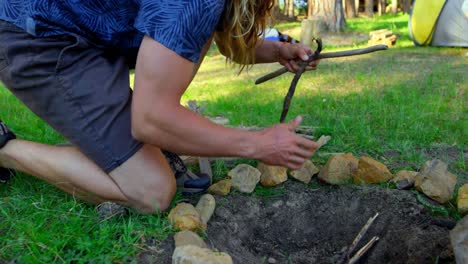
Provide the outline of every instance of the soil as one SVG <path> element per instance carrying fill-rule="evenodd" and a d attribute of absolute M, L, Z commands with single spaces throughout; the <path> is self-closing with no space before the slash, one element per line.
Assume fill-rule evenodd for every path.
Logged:
<path fill-rule="evenodd" d="M 309 185 L 290 180 L 279 186 L 273 188 L 270 196 L 247 195 L 234 192 L 225 197 L 216 197 L 217 205 L 215 212 L 209 223 L 205 241 L 213 248 L 230 254 L 235 263 L 269 263 L 268 259 L 277 263 L 339 263 L 342 256 L 342 249 L 351 244 L 355 237 L 368 220 L 378 212 L 380 214 L 357 247 L 357 250 L 374 236 L 379 236 L 379 240 L 369 252 L 358 263 L 446 263 L 454 262 L 449 239 L 449 229 L 453 228 L 455 221 L 434 216 L 417 201 L 415 195 L 412 191 L 389 189 L 373 185 L 359 185 L 331 186 L 320 183 L 315 180 Z M 174 249 L 173 237 L 170 237 L 164 241 L 148 241 L 147 249 L 140 254 L 139 263 L 171 263 L 171 256 Z"/>

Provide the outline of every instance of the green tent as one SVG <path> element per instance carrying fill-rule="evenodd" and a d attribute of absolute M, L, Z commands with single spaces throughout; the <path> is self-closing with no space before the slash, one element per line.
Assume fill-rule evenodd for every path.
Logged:
<path fill-rule="evenodd" d="M 411 12 L 409 22 L 409 27 L 410 35 L 415 45 L 447 46 L 454 47 L 468 47 L 468 0 L 415 0 Z"/>

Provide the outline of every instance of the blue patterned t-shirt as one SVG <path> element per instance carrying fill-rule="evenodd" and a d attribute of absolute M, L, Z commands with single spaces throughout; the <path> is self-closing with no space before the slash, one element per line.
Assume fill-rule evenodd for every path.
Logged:
<path fill-rule="evenodd" d="M 214 31 L 224 8 L 224 0 L 72 0 L 0 0 L 0 19 L 13 23 L 32 35 L 42 37 L 73 33 L 79 35 L 99 47 L 112 47 L 124 50 L 138 48 L 144 35 L 148 35 L 168 48 L 185 58 L 194 62 L 198 61 L 203 46 Z"/>

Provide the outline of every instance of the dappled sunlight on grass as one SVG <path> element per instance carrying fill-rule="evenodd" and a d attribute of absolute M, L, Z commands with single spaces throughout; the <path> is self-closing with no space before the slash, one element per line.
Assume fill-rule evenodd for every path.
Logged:
<path fill-rule="evenodd" d="M 409 164 L 421 164 L 428 159 L 423 153 L 435 146 L 447 146 L 460 156 L 449 161 L 449 170 L 461 178 L 467 179 L 466 166 L 466 108 L 468 83 L 466 78 L 467 66 L 466 49 L 456 48 L 414 47 L 407 37 L 400 37 L 397 46 L 388 50 L 360 56 L 322 60 L 318 70 L 304 73 L 298 84 L 290 108 L 287 121 L 299 114 L 304 117 L 303 125 L 315 127 L 314 136 L 330 135 L 333 139 L 311 158 L 316 164 L 323 165 L 331 152 L 350 152 L 356 155 L 367 155 L 383 160 L 387 151 L 399 154 L 384 161 L 399 163 L 392 168 L 401 169 Z M 144 241 L 155 241 L 173 232 L 164 213 L 153 216 L 144 216 L 131 213 L 128 217 L 101 221 L 92 205 L 77 200 L 46 183 L 19 172 L 10 185 L 0 185 L 0 215 L 4 216 L 0 225 L 0 260 L 26 262 L 56 262 L 62 258 L 66 262 L 133 262 Z M 182 98 L 183 104 L 192 99 L 207 107 L 203 114 L 209 116 L 221 115 L 228 118 L 231 126 L 241 125 L 266 127 L 278 123 L 284 100 L 294 74 L 288 73 L 259 85 L 254 84 L 256 79 L 281 67 L 278 63 L 257 65 L 238 75 L 239 68 L 226 65 L 225 60 L 213 46 L 192 83 Z M 0 84 L 0 119 L 4 120 L 19 138 L 52 144 L 65 141 L 61 136 L 24 106 L 19 100 Z M 385 27 L 405 36 L 407 15 L 394 16 L 388 15 L 384 19 L 362 18 L 348 21 L 352 32 L 365 32 Z M 227 169 L 226 164 L 215 164 L 215 179 L 225 178 Z M 324 52 L 356 48 L 356 46 L 341 47 L 326 45 Z M 295 22 L 277 28 L 289 30 L 301 25 Z M 134 84 L 134 76 L 131 72 L 130 85 Z M 2 223 L 9 228 L 2 228 Z"/>
<path fill-rule="evenodd" d="M 345 130 L 339 137 L 345 141 L 358 138 L 358 145 L 370 147 L 362 142 L 362 136 L 367 135 L 384 138 L 390 136 L 393 140 L 423 138 L 434 140 L 435 133 L 419 132 L 430 124 L 435 125 L 434 118 L 440 118 L 434 108 L 444 107 L 453 120 L 437 126 L 435 134 L 451 127 L 459 127 L 452 121 L 461 119 L 461 98 L 457 97 L 457 91 L 466 87 L 466 81 L 460 68 L 464 58 L 460 56 L 460 49 L 429 49 L 412 47 L 414 48 L 395 48 L 387 51 L 354 57 L 325 60 L 321 62 L 318 70 L 304 73 L 296 89 L 296 93 L 291 105 L 289 119 L 299 114 L 304 115 L 304 124 L 322 127 L 324 132 L 335 134 L 330 129 Z M 258 65 L 237 77 L 237 70 L 225 66 L 224 60 L 219 58 L 207 60 L 200 70 L 200 75 L 196 78 L 184 97 L 184 100 L 194 99 L 208 102 L 207 113 L 211 115 L 226 115 L 233 124 L 268 125 L 276 123 L 281 112 L 284 97 L 293 78 L 293 74 L 287 74 L 257 86 L 253 84 L 255 79 L 280 67 L 273 64 Z M 460 133 L 452 137 L 452 142 L 461 142 Z M 396 130 L 395 134 L 384 136 L 387 130 Z M 446 100 L 457 101 L 447 106 Z M 454 70 L 448 79 L 446 73 Z"/>

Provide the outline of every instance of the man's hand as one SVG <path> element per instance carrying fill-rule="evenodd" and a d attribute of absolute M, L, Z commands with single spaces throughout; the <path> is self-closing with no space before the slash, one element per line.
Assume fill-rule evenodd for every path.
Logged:
<path fill-rule="evenodd" d="M 307 61 L 314 53 L 311 48 L 305 45 L 298 43 L 293 44 L 287 43 L 281 43 L 278 49 L 279 57 L 279 63 L 287 68 L 291 72 L 295 72 L 299 70 L 298 61 L 302 60 L 303 61 Z M 316 70 L 318 63 L 319 65 L 319 59 L 318 61 L 314 61 L 309 64 L 304 70 Z"/>
<path fill-rule="evenodd" d="M 260 131 L 259 141 L 257 142 L 256 151 L 254 158 L 260 160 L 266 164 L 284 166 L 293 169 L 300 169 L 305 161 L 313 155 L 318 146 L 316 142 L 311 141 L 295 134 L 295 129 L 299 126 L 303 119 L 299 116 L 288 123 L 277 124 L 264 130 Z"/>

